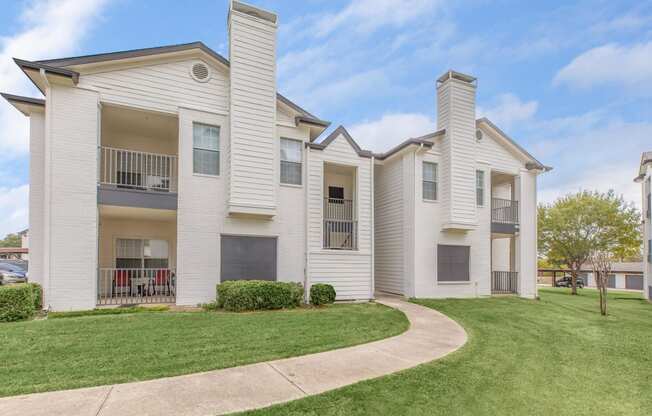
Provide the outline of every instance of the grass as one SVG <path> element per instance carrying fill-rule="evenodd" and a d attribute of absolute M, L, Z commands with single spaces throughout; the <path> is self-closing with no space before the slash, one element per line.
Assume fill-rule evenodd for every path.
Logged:
<path fill-rule="evenodd" d="M 164 312 L 169 310 L 169 306 L 164 305 L 158 306 L 147 306 L 149 307 L 136 306 L 112 308 L 104 308 L 82 311 L 60 312 L 51 312 L 47 314 L 48 319 L 56 319 L 78 317 L 88 316 L 109 315 L 131 314 L 136 313 Z"/>
<path fill-rule="evenodd" d="M 255 416 L 290 415 L 516 415 L 649 415 L 652 408 L 652 306 L 631 293 L 609 292 L 609 317 L 599 316 L 597 290 L 582 289 L 579 296 L 570 296 L 568 289 L 541 289 L 539 302 L 512 297 L 460 300 L 414 300 L 419 304 L 439 310 L 461 323 L 469 334 L 469 342 L 460 350 L 442 359 L 388 376 L 360 383 L 324 394 L 248 413 Z"/>
<path fill-rule="evenodd" d="M 398 334 L 407 329 L 409 323 L 401 312 L 376 304 L 348 304 L 325 307 L 254 313 L 192 312 L 123 313 L 116 315 L 95 315 L 2 324 L 0 330 L 0 396 L 127 382 L 198 372 L 323 351 L 368 342 Z"/>

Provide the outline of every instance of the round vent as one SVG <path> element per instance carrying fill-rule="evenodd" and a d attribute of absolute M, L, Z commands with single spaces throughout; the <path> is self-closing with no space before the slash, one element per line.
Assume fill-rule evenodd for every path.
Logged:
<path fill-rule="evenodd" d="M 210 72 L 209 68 L 205 63 L 201 62 L 197 62 L 192 65 L 191 70 L 191 74 L 193 78 L 197 81 L 202 82 L 207 82 L 210 78 Z"/>
<path fill-rule="evenodd" d="M 482 141 L 483 135 L 482 131 L 478 129 L 477 131 L 476 129 L 476 138 L 479 142 L 481 139 Z"/>

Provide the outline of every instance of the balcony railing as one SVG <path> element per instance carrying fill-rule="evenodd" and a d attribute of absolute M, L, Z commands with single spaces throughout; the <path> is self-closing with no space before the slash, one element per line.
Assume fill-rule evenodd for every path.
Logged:
<path fill-rule="evenodd" d="M 352 200 L 336 198 L 324 198 L 324 225 L 324 236 L 323 247 L 329 249 L 336 249 L 353 250 L 357 249 L 357 222 L 354 218 L 354 205 Z"/>
<path fill-rule="evenodd" d="M 120 149 L 101 146 L 100 151 L 100 161 L 99 184 L 111 185 L 121 188 L 167 192 L 177 192 L 177 156 Z"/>
<path fill-rule="evenodd" d="M 519 212 L 518 201 L 506 199 L 492 198 L 491 219 L 493 223 L 510 224 L 519 224 Z"/>
<path fill-rule="evenodd" d="M 98 282 L 97 305 L 118 305 L 152 303 L 174 303 L 176 299 L 176 277 L 174 269 L 160 268 L 100 268 L 98 275 Z"/>
<path fill-rule="evenodd" d="M 502 271 L 492 271 L 492 293 L 497 294 L 503 294 L 518 293 L 518 272 Z"/>

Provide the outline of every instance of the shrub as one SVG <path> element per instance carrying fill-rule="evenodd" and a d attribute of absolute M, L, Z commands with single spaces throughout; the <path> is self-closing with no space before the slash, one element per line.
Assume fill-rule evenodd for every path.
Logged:
<path fill-rule="evenodd" d="M 230 311 L 245 311 L 250 310 L 273 309 L 294 308 L 301 304 L 303 296 L 303 288 L 301 284 L 290 282 L 279 282 L 255 280 L 240 280 L 236 281 L 227 281 L 217 285 L 217 306 Z"/>
<path fill-rule="evenodd" d="M 0 322 L 11 322 L 29 318 L 33 316 L 35 312 L 35 303 L 31 286 L 27 284 L 18 284 L 14 285 L 0 286 Z"/>
<path fill-rule="evenodd" d="M 42 302 L 43 298 L 42 286 L 36 283 L 28 283 L 32 291 L 32 295 L 34 300 L 34 306 L 36 311 L 37 311 L 41 310 L 43 306 Z"/>
<path fill-rule="evenodd" d="M 334 303 L 336 296 L 335 290 L 332 285 L 326 284 L 313 284 L 310 289 L 310 303 L 317 306 L 319 305 L 330 304 Z"/>

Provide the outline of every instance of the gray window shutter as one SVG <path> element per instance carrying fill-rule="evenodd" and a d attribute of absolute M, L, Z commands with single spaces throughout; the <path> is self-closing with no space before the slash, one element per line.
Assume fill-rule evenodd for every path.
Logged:
<path fill-rule="evenodd" d="M 272 237 L 229 236 L 224 235 L 221 238 L 221 281 L 234 280 L 269 280 L 273 281 L 277 280 L 277 239 Z"/>
<path fill-rule="evenodd" d="M 470 250 L 470 246 L 438 245 L 437 248 L 437 281 L 470 281 L 470 267 L 469 262 Z"/>

